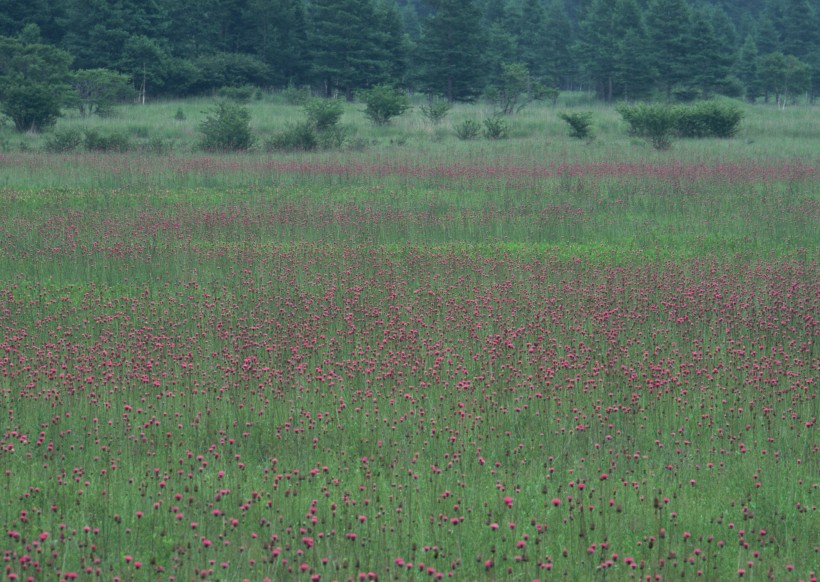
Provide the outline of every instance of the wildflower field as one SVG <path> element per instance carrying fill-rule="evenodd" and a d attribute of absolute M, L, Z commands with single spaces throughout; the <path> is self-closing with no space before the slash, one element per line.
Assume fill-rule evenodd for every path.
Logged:
<path fill-rule="evenodd" d="M 478 144 L 448 155 L 401 149 L 300 156 L 194 156 L 5 154 L 0 169 L 17 177 L 0 192 L 0 465 L 3 578 L 11 580 L 525 580 L 816 580 L 820 558 L 818 386 L 820 382 L 820 201 L 817 158 L 743 156 L 717 141 L 697 155 L 682 147 L 661 155 L 625 142 L 623 148 L 567 159 L 544 150 L 516 152 L 509 144 Z"/>

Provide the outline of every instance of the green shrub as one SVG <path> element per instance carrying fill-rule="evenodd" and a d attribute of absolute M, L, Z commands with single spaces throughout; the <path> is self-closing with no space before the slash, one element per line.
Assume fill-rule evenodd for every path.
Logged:
<path fill-rule="evenodd" d="M 318 132 L 318 141 L 320 149 L 333 149 L 342 147 L 347 140 L 348 133 L 347 128 L 337 125 L 327 130 Z"/>
<path fill-rule="evenodd" d="M 455 126 L 455 132 L 457 137 L 462 140 L 471 140 L 477 138 L 481 131 L 481 126 L 476 120 L 468 119 Z"/>
<path fill-rule="evenodd" d="M 83 141 L 83 134 L 81 130 L 77 128 L 59 128 L 46 138 L 45 148 L 47 152 L 56 153 L 65 153 L 74 151 L 82 145 Z"/>
<path fill-rule="evenodd" d="M 219 97 L 240 103 L 247 103 L 259 96 L 259 90 L 255 85 L 247 85 L 235 86 L 228 86 L 222 87 L 216 92 Z"/>
<path fill-rule="evenodd" d="M 86 150 L 93 152 L 118 152 L 123 153 L 131 150 L 131 143 L 128 135 L 120 132 L 116 132 L 106 135 L 102 134 L 96 130 L 86 130 L 84 138 L 84 143 Z"/>
<path fill-rule="evenodd" d="M 292 105 L 304 105 L 311 97 L 311 92 L 310 87 L 306 86 L 297 87 L 290 83 L 283 91 L 282 93 L 286 102 Z"/>
<path fill-rule="evenodd" d="M 364 113 L 369 120 L 376 125 L 384 125 L 390 122 L 393 118 L 401 115 L 410 108 L 407 96 L 400 92 L 390 85 L 379 85 L 362 94 L 363 100 L 366 106 Z"/>
<path fill-rule="evenodd" d="M 218 104 L 208 112 L 206 119 L 200 124 L 199 129 L 203 136 L 199 146 L 206 151 L 242 151 L 250 149 L 255 141 L 250 128 L 250 114 L 246 108 L 237 104 L 224 102 Z"/>
<path fill-rule="evenodd" d="M 311 151 L 316 149 L 319 145 L 319 137 L 316 130 L 315 124 L 309 120 L 306 120 L 301 122 L 293 124 L 289 124 L 284 130 L 277 133 L 265 142 L 265 149 L 268 151 Z"/>
<path fill-rule="evenodd" d="M 691 105 L 678 107 L 678 118 L 676 128 L 677 135 L 686 138 L 702 138 L 709 137 L 730 138 L 736 134 L 743 116 L 742 111 L 734 105 L 715 101 L 705 101 Z"/>
<path fill-rule="evenodd" d="M 437 98 L 433 98 L 429 100 L 427 104 L 421 106 L 420 110 L 425 119 L 433 125 L 438 125 L 448 114 L 452 107 L 451 103 L 445 99 Z"/>
<path fill-rule="evenodd" d="M 645 138 L 658 150 L 665 150 L 671 148 L 672 138 L 675 134 L 679 115 L 678 108 L 663 104 L 648 104 L 643 103 L 632 105 L 620 105 L 617 110 L 629 125 L 629 134 Z"/>
<path fill-rule="evenodd" d="M 558 116 L 570 126 L 570 136 L 579 139 L 591 139 L 592 135 L 592 112 L 562 112 Z"/>
<path fill-rule="evenodd" d="M 491 140 L 507 139 L 509 133 L 507 125 L 504 119 L 499 116 L 494 116 L 484 119 L 484 137 Z"/>
<path fill-rule="evenodd" d="M 309 122 L 312 123 L 316 130 L 320 132 L 328 131 L 336 127 L 339 123 L 344 110 L 341 102 L 337 100 L 316 98 L 308 100 L 304 103 L 303 108 Z"/>

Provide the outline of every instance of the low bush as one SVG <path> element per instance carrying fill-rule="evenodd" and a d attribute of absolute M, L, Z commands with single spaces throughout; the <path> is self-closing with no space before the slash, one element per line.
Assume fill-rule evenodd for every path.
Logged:
<path fill-rule="evenodd" d="M 331 130 L 338 126 L 344 111 L 343 105 L 340 101 L 333 99 L 328 99 L 317 98 L 308 100 L 302 105 L 308 121 L 312 124 L 317 131 L 322 132 Z"/>
<path fill-rule="evenodd" d="M 675 134 L 678 120 L 678 108 L 663 104 L 653 104 L 642 103 L 633 105 L 621 105 L 617 109 L 622 117 L 629 125 L 629 134 L 647 139 L 657 150 L 666 150 L 671 147 L 672 139 Z"/>
<path fill-rule="evenodd" d="M 319 137 L 314 124 L 310 120 L 306 120 L 293 124 L 287 125 L 285 129 L 277 133 L 265 142 L 265 149 L 268 151 L 311 151 L 316 149 L 319 145 Z"/>
<path fill-rule="evenodd" d="M 250 149 L 255 141 L 250 128 L 250 114 L 246 108 L 234 103 L 223 102 L 217 105 L 208 112 L 205 120 L 200 123 L 199 130 L 203 134 L 200 144 L 201 149 L 208 151 L 242 151 Z"/>
<path fill-rule="evenodd" d="M 400 116 L 410 108 L 409 102 L 407 96 L 390 85 L 379 85 L 362 94 L 362 98 L 366 106 L 364 113 L 369 120 L 376 125 L 386 125 L 395 117 Z"/>
<path fill-rule="evenodd" d="M 499 116 L 494 116 L 484 119 L 484 137 L 491 140 L 498 140 L 507 138 L 509 134 L 508 127 L 505 120 Z"/>
<path fill-rule="evenodd" d="M 476 120 L 468 119 L 455 126 L 455 132 L 457 137 L 462 140 L 469 140 L 476 139 L 479 135 L 481 131 L 481 126 Z"/>
<path fill-rule="evenodd" d="M 93 130 L 86 130 L 84 138 L 84 145 L 86 150 L 93 152 L 128 152 L 131 148 L 131 143 L 128 135 L 120 132 L 116 132 L 106 135 L 92 129 Z"/>
<path fill-rule="evenodd" d="M 574 138 L 584 140 L 592 138 L 592 112 L 562 112 L 558 116 L 570 126 L 570 136 Z"/>
<path fill-rule="evenodd" d="M 83 134 L 81 130 L 77 128 L 59 128 L 46 138 L 45 148 L 47 152 L 56 153 L 66 153 L 74 151 L 83 144 Z"/>
<path fill-rule="evenodd" d="M 451 103 L 445 99 L 437 98 L 431 98 L 428 103 L 420 107 L 420 111 L 425 119 L 434 126 L 439 124 L 448 114 L 452 107 Z"/>
<path fill-rule="evenodd" d="M 734 136 L 739 129 L 740 123 L 743 118 L 743 113 L 739 108 L 732 104 L 715 101 L 705 101 L 691 105 L 678 107 L 678 118 L 676 128 L 677 136 L 685 138 L 705 138 L 709 137 L 730 138 Z"/>

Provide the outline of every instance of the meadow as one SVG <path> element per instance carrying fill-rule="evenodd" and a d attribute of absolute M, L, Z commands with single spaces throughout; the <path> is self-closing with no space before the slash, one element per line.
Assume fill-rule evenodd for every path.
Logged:
<path fill-rule="evenodd" d="M 510 139 L 459 142 L 450 131 L 459 120 L 485 115 L 480 106 L 458 106 L 441 127 L 427 125 L 414 110 L 384 128 L 369 128 L 354 104 L 344 113 L 354 146 L 311 154 L 203 154 L 193 146 L 203 101 L 123 107 L 113 119 L 64 118 L 60 123 L 128 133 L 147 147 L 122 154 L 46 154 L 41 135 L 6 136 L 0 159 L 0 372 L 0 462 L 3 575 L 8 580 L 628 580 L 703 579 L 816 580 L 820 560 L 818 382 L 820 367 L 820 236 L 816 108 L 747 106 L 742 132 L 732 140 L 679 140 L 664 153 L 626 134 L 614 110 L 567 95 L 557 108 L 537 104 L 510 119 Z M 278 103 L 251 103 L 255 130 L 262 137 L 299 115 L 299 108 Z M 596 138 L 589 143 L 571 139 L 556 113 L 566 109 L 593 110 Z"/>

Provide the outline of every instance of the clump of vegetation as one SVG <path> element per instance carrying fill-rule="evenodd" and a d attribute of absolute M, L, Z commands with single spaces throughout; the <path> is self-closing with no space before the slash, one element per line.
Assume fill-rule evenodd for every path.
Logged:
<path fill-rule="evenodd" d="M 472 119 L 468 119 L 455 126 L 455 132 L 457 137 L 462 140 L 472 140 L 477 138 L 481 132 L 481 125 L 476 121 Z"/>
<path fill-rule="evenodd" d="M 319 145 L 319 140 L 315 125 L 309 120 L 305 120 L 293 124 L 289 124 L 284 130 L 280 131 L 275 134 L 265 142 L 265 149 L 268 151 L 311 151 L 316 149 Z"/>
<path fill-rule="evenodd" d="M 338 126 L 344 111 L 342 103 L 338 100 L 332 99 L 317 99 L 308 100 L 304 102 L 303 108 L 308 121 L 319 132 L 331 131 Z"/>
<path fill-rule="evenodd" d="M 452 107 L 451 103 L 445 99 L 440 98 L 431 97 L 427 104 L 423 105 L 419 108 L 424 118 L 430 123 L 435 126 L 441 123 L 449 113 Z"/>
<path fill-rule="evenodd" d="M 208 112 L 205 120 L 200 123 L 199 130 L 203 134 L 200 143 L 200 149 L 213 152 L 246 151 L 254 145 L 255 140 L 250 127 L 250 114 L 245 107 L 234 103 L 223 102 L 218 104 Z"/>
<path fill-rule="evenodd" d="M 588 140 L 592 138 L 592 112 L 562 112 L 558 116 L 570 126 L 570 137 L 583 140 Z"/>
<path fill-rule="evenodd" d="M 743 114 L 741 110 L 734 105 L 711 101 L 673 106 L 663 104 L 647 104 L 625 105 L 618 107 L 618 111 L 629 126 L 630 134 L 649 139 L 655 148 L 661 150 L 670 148 L 672 137 L 691 138 L 706 138 L 710 137 L 729 138 L 735 135 L 739 129 Z"/>
<path fill-rule="evenodd" d="M 406 95 L 390 85 L 382 84 L 362 93 L 362 98 L 366 106 L 364 113 L 367 118 L 373 123 L 380 126 L 388 124 L 393 118 L 401 115 L 410 108 L 409 102 Z"/>
<path fill-rule="evenodd" d="M 733 104 L 716 101 L 705 101 L 686 106 L 678 107 L 678 117 L 676 125 L 676 134 L 683 138 L 705 138 L 709 137 L 730 138 L 737 134 L 744 113 Z"/>
<path fill-rule="evenodd" d="M 102 117 L 110 116 L 114 105 L 134 98 L 135 92 L 128 75 L 102 68 L 78 70 L 72 74 L 71 84 L 76 94 L 73 98 L 81 115 L 85 117 L 95 115 Z"/>
<path fill-rule="evenodd" d="M 499 116 L 492 116 L 485 119 L 483 123 L 484 125 L 484 137 L 490 140 L 495 140 L 506 139 L 509 135 L 508 127 L 505 120 Z"/>
<path fill-rule="evenodd" d="M 91 152 L 116 152 L 123 153 L 128 151 L 131 147 L 130 139 L 127 134 L 120 132 L 114 132 L 107 135 L 92 129 L 85 132 L 84 141 L 85 149 Z"/>
<path fill-rule="evenodd" d="M 655 104 L 642 103 L 633 105 L 622 105 L 617 108 L 622 117 L 629 125 L 629 134 L 647 139 L 656 150 L 667 150 L 671 147 L 672 139 L 675 134 L 678 120 L 678 108 L 665 104 Z"/>
<path fill-rule="evenodd" d="M 265 142 L 265 149 L 269 151 L 310 151 L 321 148 L 326 149 L 341 147 L 344 143 L 346 136 L 346 130 L 339 124 L 345 108 L 340 101 L 332 99 L 310 99 L 304 103 L 303 107 L 306 117 L 303 121 L 288 125 Z"/>
<path fill-rule="evenodd" d="M 285 102 L 292 105 L 303 105 L 309 101 L 311 97 L 311 91 L 309 86 L 300 86 L 298 87 L 290 83 L 282 92 Z"/>
<path fill-rule="evenodd" d="M 67 153 L 77 150 L 83 143 L 83 132 L 77 128 L 59 128 L 46 138 L 45 150 L 51 153 Z"/>
<path fill-rule="evenodd" d="M 226 86 L 222 87 L 217 91 L 217 95 L 222 98 L 240 103 L 247 103 L 254 99 L 259 99 L 261 96 L 261 92 L 256 86 L 248 84 L 237 86 Z"/>

